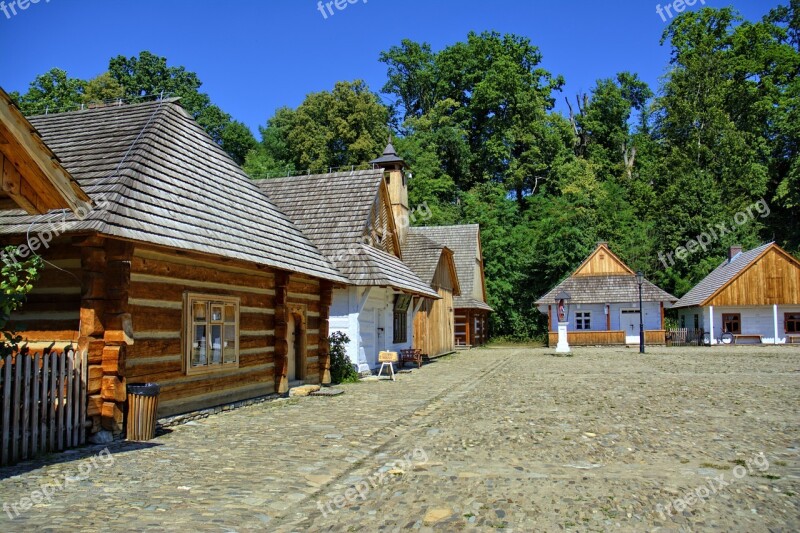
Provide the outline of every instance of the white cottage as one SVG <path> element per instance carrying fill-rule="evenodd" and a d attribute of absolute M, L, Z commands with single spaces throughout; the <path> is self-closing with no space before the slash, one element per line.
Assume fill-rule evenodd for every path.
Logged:
<path fill-rule="evenodd" d="M 570 296 L 567 308 L 568 341 L 571 346 L 638 344 L 640 337 L 639 300 L 639 287 L 636 273 L 611 251 L 606 242 L 601 242 L 588 258 L 567 278 L 562 281 L 536 302 L 539 310 L 548 315 L 550 345 L 555 346 L 557 339 L 557 313 L 556 296 L 564 292 Z M 645 279 L 642 284 L 642 309 L 646 344 L 665 344 L 664 313 L 677 299 Z"/>
<path fill-rule="evenodd" d="M 729 248 L 728 257 L 715 269 L 676 303 L 680 327 L 700 329 L 707 333 L 707 343 L 716 344 L 723 342 L 780 344 L 800 342 L 800 262 L 774 243 L 769 243 L 745 252 L 738 246 Z"/>
<path fill-rule="evenodd" d="M 401 260 L 401 240 L 407 233 L 408 210 L 407 201 L 400 193 L 405 190 L 405 177 L 401 163 L 395 165 L 385 153 L 384 158 L 373 163 L 376 168 L 369 170 L 258 180 L 258 184 L 277 205 L 286 213 L 348 280 L 348 284 L 334 287 L 329 322 L 329 332 L 344 332 L 351 339 L 346 351 L 359 372 L 365 372 L 378 367 L 378 353 L 383 350 L 396 351 L 412 347 L 413 314 L 426 299 L 438 300 L 441 296 L 422 280 Z M 399 184 L 393 195 L 389 191 L 393 183 Z"/>

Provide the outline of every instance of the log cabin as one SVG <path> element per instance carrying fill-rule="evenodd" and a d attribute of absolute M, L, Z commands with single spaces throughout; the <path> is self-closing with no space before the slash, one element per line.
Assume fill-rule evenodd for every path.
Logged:
<path fill-rule="evenodd" d="M 76 212 L 88 212 L 90 208 L 90 199 L 71 175 L 63 167 L 57 157 L 44 142 L 37 131 L 12 102 L 8 94 L 0 87 L 0 177 L 2 181 L 0 192 L 0 210 L 22 209 L 29 214 L 44 214 L 55 209 L 66 209 Z"/>
<path fill-rule="evenodd" d="M 566 292 L 570 297 L 565 310 L 568 324 L 568 343 L 573 346 L 600 345 L 634 345 L 640 342 L 639 286 L 635 272 L 610 250 L 607 243 L 601 242 L 583 263 L 572 273 L 536 302 L 538 309 L 548 316 L 549 346 L 556 346 L 558 315 L 556 296 Z M 645 340 L 646 345 L 664 345 L 666 341 L 664 312 L 678 300 L 644 278 L 642 285 L 642 306 Z"/>
<path fill-rule="evenodd" d="M 49 262 L 21 311 L 11 318 L 31 347 L 73 346 L 88 359 L 88 411 L 94 431 L 122 432 L 127 383 L 156 382 L 162 386 L 158 415 L 165 416 L 287 390 L 292 381 L 328 382 L 327 321 L 333 288 L 347 281 L 296 226 L 287 218 L 173 98 L 158 101 L 33 117 L 29 119 L 44 141 L 95 204 L 81 219 L 67 212 L 34 217 L 22 210 L 0 212 L 0 235 L 6 244 L 30 244 L 32 236 L 40 236 L 38 253 Z"/>
<path fill-rule="evenodd" d="M 787 344 L 800 342 L 800 261 L 772 242 L 744 252 L 740 245 L 729 248 L 728 257 L 714 270 L 677 301 L 679 327 L 701 329 L 708 333 L 706 341 L 716 345 L 723 341 L 723 331 L 732 334 L 725 340 L 740 344 L 747 343 Z"/>
<path fill-rule="evenodd" d="M 394 214 L 409 217 L 400 197 L 390 195 L 389 183 L 405 180 L 399 168 L 388 169 L 374 162 L 375 169 L 257 180 L 258 186 L 286 213 L 332 262 L 347 280 L 349 286 L 334 288 L 330 316 L 330 332 L 343 332 L 350 338 L 346 352 L 358 372 L 367 373 L 379 367 L 378 354 L 382 351 L 399 351 L 412 346 L 413 311 L 427 299 L 439 300 L 439 294 L 413 272 L 402 260 L 402 240 L 407 234 L 407 225 L 398 224 Z"/>
<path fill-rule="evenodd" d="M 411 230 L 427 237 L 436 242 L 440 243 L 453 251 L 460 293 L 453 297 L 454 317 L 454 343 L 456 348 L 461 349 L 484 345 L 489 339 L 488 316 L 493 310 L 488 304 L 479 224 L 465 224 L 452 226 L 431 226 L 415 227 Z"/>
<path fill-rule="evenodd" d="M 403 249 L 403 260 L 422 280 L 430 285 L 441 297 L 437 300 L 425 300 L 414 315 L 412 348 L 417 349 L 425 356 L 434 357 L 455 352 L 455 327 L 454 298 L 461 294 L 453 253 L 449 248 L 430 239 L 424 235 L 422 229 L 413 227 L 409 229 Z"/>

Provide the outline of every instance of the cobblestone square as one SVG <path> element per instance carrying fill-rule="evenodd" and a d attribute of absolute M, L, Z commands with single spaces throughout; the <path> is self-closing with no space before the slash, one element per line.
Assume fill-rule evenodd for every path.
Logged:
<path fill-rule="evenodd" d="M 547 348 L 491 348 L 458 353 L 398 376 L 398 380 L 343 385 L 344 395 L 283 399 L 237 409 L 172 428 L 149 443 L 114 442 L 102 453 L 103 446 L 81 449 L 0 470 L 0 531 L 444 531 L 703 531 L 787 532 L 800 530 L 800 387 L 800 347 L 736 347 L 712 348 L 652 348 L 642 357 L 635 348 L 576 349 L 571 357 L 556 357 Z M 47 485 L 47 498 L 32 496 Z M 27 509 L 25 499 L 41 500 Z"/>

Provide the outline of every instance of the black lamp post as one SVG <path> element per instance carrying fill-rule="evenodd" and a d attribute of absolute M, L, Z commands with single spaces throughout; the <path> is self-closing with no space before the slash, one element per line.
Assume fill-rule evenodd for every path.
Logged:
<path fill-rule="evenodd" d="M 644 327 L 643 320 L 642 297 L 642 287 L 644 279 L 644 275 L 641 271 L 637 271 L 636 276 L 637 281 L 639 290 L 639 304 L 640 326 L 639 331 L 640 335 L 639 348 L 639 352 L 643 354 L 645 351 Z"/>

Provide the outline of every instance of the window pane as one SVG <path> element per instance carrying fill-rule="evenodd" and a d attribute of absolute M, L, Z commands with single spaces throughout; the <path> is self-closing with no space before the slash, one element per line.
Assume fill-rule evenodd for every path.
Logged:
<path fill-rule="evenodd" d="M 221 340 L 222 326 L 218 325 L 211 325 L 211 357 L 210 364 L 221 364 Z M 221 308 L 220 311 L 221 314 Z"/>
<path fill-rule="evenodd" d="M 198 321 L 205 321 L 206 317 L 206 304 L 203 302 L 195 302 L 193 305 L 193 320 Z"/>
<path fill-rule="evenodd" d="M 225 325 L 225 333 L 223 347 L 223 363 L 236 363 L 236 329 L 235 325 Z"/>
<path fill-rule="evenodd" d="M 193 329 L 194 333 L 194 336 L 192 340 L 192 347 L 191 366 L 202 366 L 207 364 L 206 344 L 205 333 L 205 325 L 195 325 Z"/>
<path fill-rule="evenodd" d="M 219 305 L 211 305 L 211 321 L 223 321 L 223 306 Z"/>
<path fill-rule="evenodd" d="M 235 306 L 231 304 L 225 305 L 225 310 L 224 321 L 227 323 L 235 323 L 236 318 L 235 315 Z"/>

